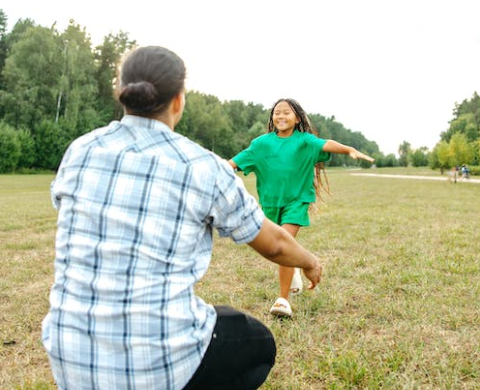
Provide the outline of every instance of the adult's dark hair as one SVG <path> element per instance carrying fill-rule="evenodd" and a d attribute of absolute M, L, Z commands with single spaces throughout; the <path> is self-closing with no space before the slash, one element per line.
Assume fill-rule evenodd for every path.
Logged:
<path fill-rule="evenodd" d="M 184 83 L 186 75 L 186 69 L 183 60 L 173 52 L 165 48 L 158 46 L 148 46 L 138 48 L 128 55 L 121 68 L 118 99 L 128 113 L 141 116 L 149 116 L 162 113 L 167 107 L 172 98 L 184 89 Z"/>

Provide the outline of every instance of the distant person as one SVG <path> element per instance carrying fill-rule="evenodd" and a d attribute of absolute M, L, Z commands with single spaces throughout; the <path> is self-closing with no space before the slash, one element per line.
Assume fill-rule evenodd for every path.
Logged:
<path fill-rule="evenodd" d="M 448 178 L 449 182 L 453 183 L 457 183 L 457 171 L 456 167 L 452 167 L 449 172 L 448 174 Z"/>
<path fill-rule="evenodd" d="M 461 171 L 462 175 L 462 179 L 469 179 L 470 177 L 470 171 L 468 167 L 464 164 L 465 165 L 462 165 Z"/>
<path fill-rule="evenodd" d="M 372 158 L 351 147 L 332 140 L 324 140 L 315 135 L 305 112 L 298 102 L 292 99 L 280 99 L 272 106 L 268 124 L 268 133 L 260 136 L 252 141 L 249 147 L 232 158 L 229 162 L 233 168 L 243 171 L 246 176 L 253 171 L 256 176 L 257 190 L 259 201 L 267 217 L 283 227 L 294 238 L 302 226 L 309 226 L 309 206 L 316 201 L 321 180 L 320 164 L 328 160 L 332 153 L 347 154 L 354 159 L 362 159 L 373 162 Z M 270 313 L 279 316 L 292 316 L 292 311 L 288 295 L 302 292 L 302 280 L 299 271 L 284 265 L 280 265 L 279 272 L 280 296 L 270 309 Z"/>
<path fill-rule="evenodd" d="M 282 228 L 266 219 L 256 200 L 247 191 L 227 162 L 174 131 L 185 107 L 185 64 L 177 55 L 163 47 L 151 46 L 134 50 L 122 64 L 118 97 L 125 110 L 124 117 L 75 140 L 65 154 L 52 188 L 52 197 L 58 212 L 58 229 L 56 239 L 55 278 L 50 297 L 50 310 L 43 322 L 42 337 L 58 389 L 215 390 L 256 389 L 263 383 L 275 361 L 276 347 L 272 333 L 257 319 L 227 306 L 211 306 L 195 295 L 194 286 L 206 273 L 211 259 L 213 230 L 239 244 L 246 243 L 266 258 L 281 265 L 302 268 L 313 289 L 321 279 L 321 266 L 317 258 L 301 246 Z"/>

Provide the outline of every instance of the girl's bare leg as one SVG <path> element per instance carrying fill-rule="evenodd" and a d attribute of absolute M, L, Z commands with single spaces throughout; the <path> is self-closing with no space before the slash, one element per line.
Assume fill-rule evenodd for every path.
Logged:
<path fill-rule="evenodd" d="M 279 273 L 280 293 L 280 297 L 284 298 L 288 300 L 291 285 L 295 269 L 291 267 L 279 266 Z M 281 226 L 295 238 L 301 226 L 297 225 L 289 224 L 285 224 Z"/>

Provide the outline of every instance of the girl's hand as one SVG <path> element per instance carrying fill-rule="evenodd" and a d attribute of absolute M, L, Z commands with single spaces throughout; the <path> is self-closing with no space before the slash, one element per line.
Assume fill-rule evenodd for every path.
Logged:
<path fill-rule="evenodd" d="M 375 161 L 374 160 L 373 158 L 360 152 L 353 148 L 352 149 L 349 153 L 349 156 L 354 159 L 362 159 L 371 162 Z"/>
<path fill-rule="evenodd" d="M 362 159 L 371 162 L 375 161 L 373 158 L 360 152 L 354 148 L 340 143 L 336 141 L 332 140 L 327 140 L 323 147 L 323 151 L 326 152 L 338 154 L 348 154 L 351 158 L 356 159 Z"/>

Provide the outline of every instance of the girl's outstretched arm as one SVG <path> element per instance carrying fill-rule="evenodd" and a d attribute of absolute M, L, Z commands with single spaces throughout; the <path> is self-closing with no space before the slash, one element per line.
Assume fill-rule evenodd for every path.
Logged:
<path fill-rule="evenodd" d="M 233 169 L 237 169 L 238 167 L 235 162 L 231 159 L 227 161 L 229 162 L 228 163 L 232 166 Z"/>
<path fill-rule="evenodd" d="M 336 141 L 332 140 L 327 140 L 323 148 L 323 151 L 326 152 L 338 154 L 348 154 L 351 158 L 356 159 L 362 159 L 371 162 L 375 161 L 373 158 L 360 152 L 354 148 L 340 143 Z"/>

